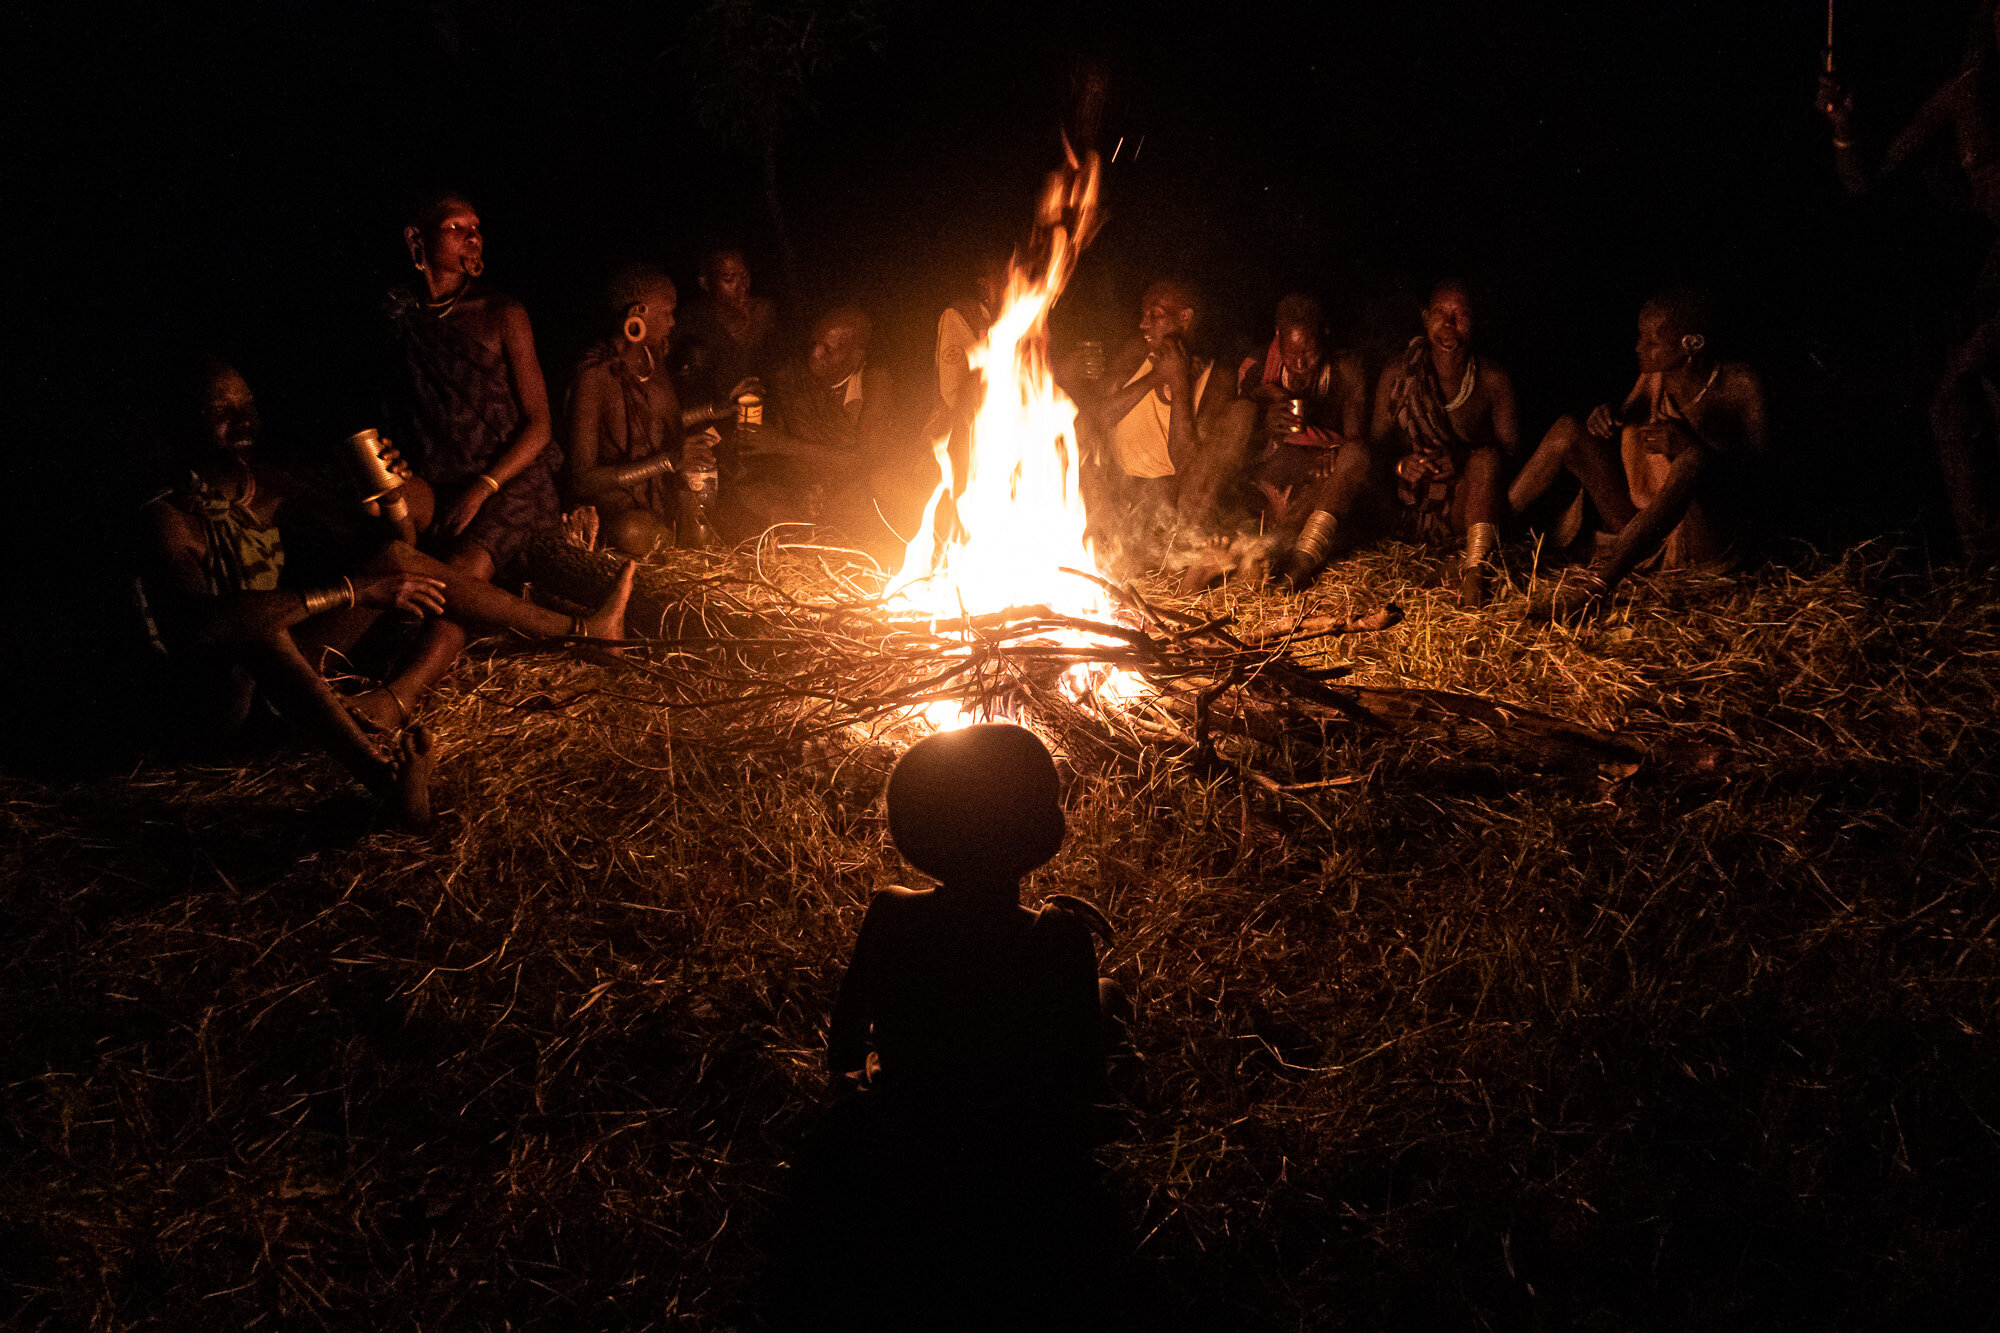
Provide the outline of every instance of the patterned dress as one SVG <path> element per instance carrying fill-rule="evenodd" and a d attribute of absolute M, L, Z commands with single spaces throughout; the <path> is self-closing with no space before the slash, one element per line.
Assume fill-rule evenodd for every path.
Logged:
<path fill-rule="evenodd" d="M 393 350 L 392 388 L 387 411 L 399 448 L 438 495 L 440 508 L 450 505 L 478 474 L 490 471 L 519 432 L 524 415 L 503 347 L 487 347 L 432 311 L 406 289 L 392 294 L 389 305 Z M 497 566 L 504 566 L 532 536 L 555 527 L 561 517 L 551 447 L 486 501 L 462 537 L 486 548 Z"/>

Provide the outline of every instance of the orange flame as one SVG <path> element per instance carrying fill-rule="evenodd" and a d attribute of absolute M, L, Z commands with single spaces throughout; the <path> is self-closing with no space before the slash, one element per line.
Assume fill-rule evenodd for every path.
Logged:
<path fill-rule="evenodd" d="M 1038 276 L 1016 255 L 1009 267 L 1007 292 L 992 326 L 969 355 L 972 369 L 982 372 L 983 392 L 972 423 L 965 478 L 956 478 L 946 439 L 932 446 L 942 477 L 888 593 L 940 621 L 1027 605 L 1044 605 L 1071 614 L 1101 614 L 1105 609 L 1096 586 L 1061 569 L 1096 569 L 1085 533 L 1087 518 L 1081 493 L 1075 405 L 1054 382 L 1048 363 L 1048 315 L 1095 223 L 1099 163 L 1093 154 L 1052 177 L 1038 212 L 1038 237 L 1046 237 L 1048 261 Z M 936 532 L 939 509 L 955 496 L 956 524 L 941 544 Z"/>
<path fill-rule="evenodd" d="M 962 479 L 956 478 L 947 438 L 932 446 L 942 477 L 887 594 L 944 626 L 963 617 L 1039 605 L 1067 615 L 1102 618 L 1111 611 L 1099 586 L 1066 570 L 1097 569 L 1087 534 L 1074 403 L 1055 383 L 1048 362 L 1048 318 L 1096 224 L 1099 166 L 1095 153 L 1079 161 L 1072 153 L 1066 170 L 1053 174 L 1038 207 L 1035 257 L 1046 247 L 1047 260 L 1038 271 L 1016 253 L 1001 310 L 968 359 L 983 383 Z M 1129 674 L 1075 666 L 1061 681 L 1073 698 L 1126 699 L 1139 685 Z M 948 702 L 923 710 L 930 725 L 944 729 L 978 720 Z M 940 542 L 938 513 L 950 501 L 957 520 Z M 1093 643 L 1093 635 L 1063 635 L 1074 644 Z"/>

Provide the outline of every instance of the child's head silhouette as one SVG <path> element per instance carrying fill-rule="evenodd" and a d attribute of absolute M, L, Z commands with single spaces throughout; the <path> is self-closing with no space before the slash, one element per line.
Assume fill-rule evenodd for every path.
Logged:
<path fill-rule="evenodd" d="M 966 879 L 1016 879 L 1050 859 L 1060 847 L 1065 833 L 1057 774 L 1048 750 L 1034 734 L 1013 724 L 989 723 L 938 734 L 919 742 L 903 755 L 890 777 L 886 798 L 892 839 L 905 858 L 929 876 L 948 883 Z"/>

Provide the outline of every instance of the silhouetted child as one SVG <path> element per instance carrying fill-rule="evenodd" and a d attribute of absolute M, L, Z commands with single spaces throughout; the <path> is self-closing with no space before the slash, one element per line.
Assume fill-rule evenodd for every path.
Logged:
<path fill-rule="evenodd" d="M 1107 1041 L 1087 905 L 1025 909 L 1019 902 L 1020 879 L 1055 855 L 1066 833 L 1055 766 L 1042 743 L 1023 727 L 986 723 L 930 737 L 907 751 L 890 778 L 887 797 L 890 834 L 907 861 L 940 883 L 931 890 L 886 889 L 875 896 L 865 916 L 833 1016 L 827 1058 L 832 1075 L 856 1075 L 876 1094 L 952 1115 L 957 1137 L 1071 1140 L 1084 1133 L 1086 1113 L 1103 1089 Z"/>
<path fill-rule="evenodd" d="M 1056 768 L 1041 741 L 1021 727 L 990 723 L 934 736 L 909 749 L 891 775 L 887 796 L 891 836 L 907 861 L 940 882 L 935 889 L 878 892 L 866 913 L 837 1002 L 827 1049 L 830 1074 L 855 1091 L 833 1104 L 799 1164 L 794 1232 L 781 1247 L 775 1314 L 780 1327 L 821 1327 L 856 1316 L 871 1327 L 1116 1327 L 1108 1211 L 1088 1156 L 1093 1103 L 1101 1099 L 1113 1021 L 1102 1015 L 1090 907 L 1077 900 L 1031 912 L 1019 904 L 1020 879 L 1057 853 L 1065 833 Z"/>

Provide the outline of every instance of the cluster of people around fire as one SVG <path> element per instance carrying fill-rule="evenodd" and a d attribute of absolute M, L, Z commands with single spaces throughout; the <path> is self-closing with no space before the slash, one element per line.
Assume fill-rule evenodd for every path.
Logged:
<path fill-rule="evenodd" d="M 411 824 L 428 819 L 429 739 L 414 712 L 474 634 L 499 630 L 554 640 L 621 640 L 635 564 L 668 547 L 742 542 L 784 524 L 820 524 L 867 546 L 912 517 L 934 485 L 897 446 L 899 402 L 928 400 L 924 441 L 948 452 L 959 480 L 982 387 L 974 353 L 1004 302 L 1009 258 L 990 253 L 938 320 L 932 382 L 900 385 L 871 350 L 871 319 L 854 305 L 823 311 L 802 338 L 789 334 L 738 248 L 714 249 L 700 262 L 700 296 L 682 319 L 676 284 L 651 264 L 621 268 L 602 293 L 600 335 L 553 397 L 524 306 L 486 282 L 482 219 L 463 195 L 439 192 L 413 205 L 402 233 L 413 275 L 386 303 L 388 366 L 378 422 L 346 443 L 364 481 L 360 494 L 312 484 L 262 457 L 253 389 L 233 366 L 209 359 L 188 377 L 171 483 L 144 505 L 137 599 L 177 699 L 168 713 L 200 741 L 238 733 L 263 703 L 310 736 Z M 1558 546 L 1581 557 L 1549 614 L 1589 615 L 1642 564 L 1728 569 L 1744 561 L 1743 475 L 1767 446 L 1767 402 L 1757 370 L 1717 352 L 1713 299 L 1692 286 L 1662 289 L 1637 311 L 1636 379 L 1620 401 L 1581 405 L 1525 440 L 1509 371 L 1478 347 L 1473 297 L 1461 281 L 1436 283 L 1406 348 L 1379 367 L 1332 343 L 1320 303 L 1304 293 L 1278 301 L 1267 346 L 1235 364 L 1208 353 L 1202 292 L 1183 276 L 1161 276 L 1144 291 L 1133 336 L 1115 352 L 1094 341 L 1053 348 L 1053 377 L 1077 406 L 1075 448 L 1096 551 L 1130 571 L 1169 570 L 1189 592 L 1232 577 L 1305 590 L 1340 553 L 1382 538 L 1454 543 L 1460 604 L 1481 607 L 1501 536 L 1552 517 L 1542 498 L 1568 476 L 1578 497 L 1554 526 Z M 1984 277 L 1932 403 L 1933 432 L 1961 544 L 1976 563 L 1994 547 L 1987 417 L 1995 301 Z M 1982 58 L 1936 93 L 1876 163 L 1856 148 L 1851 95 L 1831 73 L 1819 89 L 1841 181 L 1859 193 L 1935 138 L 1953 137 L 1980 211 L 1996 222 L 1986 99 L 1998 46 L 1981 40 Z M 550 539 L 627 557 L 602 604 L 575 616 L 524 597 L 523 555 Z M 343 692 L 330 680 L 368 640 L 380 665 L 363 689 Z"/>
<path fill-rule="evenodd" d="M 334 494 L 262 459 L 253 389 L 231 365 L 208 360 L 194 376 L 174 482 L 143 506 L 146 561 L 136 588 L 185 706 L 173 711 L 206 738 L 240 729 L 260 695 L 414 823 L 426 818 L 427 735 L 412 723 L 419 700 L 478 632 L 619 640 L 635 562 L 666 548 L 750 539 L 782 523 L 820 524 L 863 542 L 933 487 L 892 444 L 900 386 L 870 354 L 871 320 L 855 306 L 823 312 L 789 358 L 774 303 L 757 293 L 741 250 L 716 249 L 701 264 L 702 299 L 681 316 L 676 284 L 649 264 L 623 267 L 604 291 L 601 338 L 580 359 L 559 398 L 549 391 L 523 305 L 486 283 L 482 221 L 468 199 L 440 193 L 414 208 L 403 233 L 415 278 L 388 300 L 390 363 L 379 428 L 347 442 L 384 468 L 361 497 Z M 1638 376 L 1626 397 L 1561 417 L 1527 450 L 1507 369 L 1476 349 L 1474 302 L 1461 282 L 1438 282 L 1421 309 L 1421 331 L 1372 378 L 1360 355 L 1331 346 L 1319 302 L 1300 293 L 1279 301 L 1267 349 L 1232 366 L 1202 354 L 1202 296 L 1190 281 L 1168 276 L 1145 289 L 1130 343 L 1110 354 L 1097 342 L 1056 349 L 1054 378 L 1078 405 L 1076 443 L 1095 545 L 1132 569 L 1168 569 L 1191 591 L 1234 576 L 1305 590 L 1340 552 L 1383 536 L 1459 543 L 1458 598 L 1479 607 L 1499 540 L 1566 473 L 1578 479 L 1596 517 L 1595 552 L 1556 612 L 1587 612 L 1646 560 L 1726 566 L 1741 559 L 1730 496 L 1738 465 L 1766 445 L 1764 388 L 1752 367 L 1715 355 L 1710 300 L 1694 288 L 1664 290 L 1638 312 Z M 962 456 L 981 389 L 972 354 L 1000 311 L 1009 261 L 995 253 L 939 319 L 927 438 Z M 629 562 L 604 604 L 579 618 L 520 597 L 523 550 L 546 537 L 622 552 Z M 398 637 L 376 684 L 344 695 L 328 680 L 366 635 Z"/>

